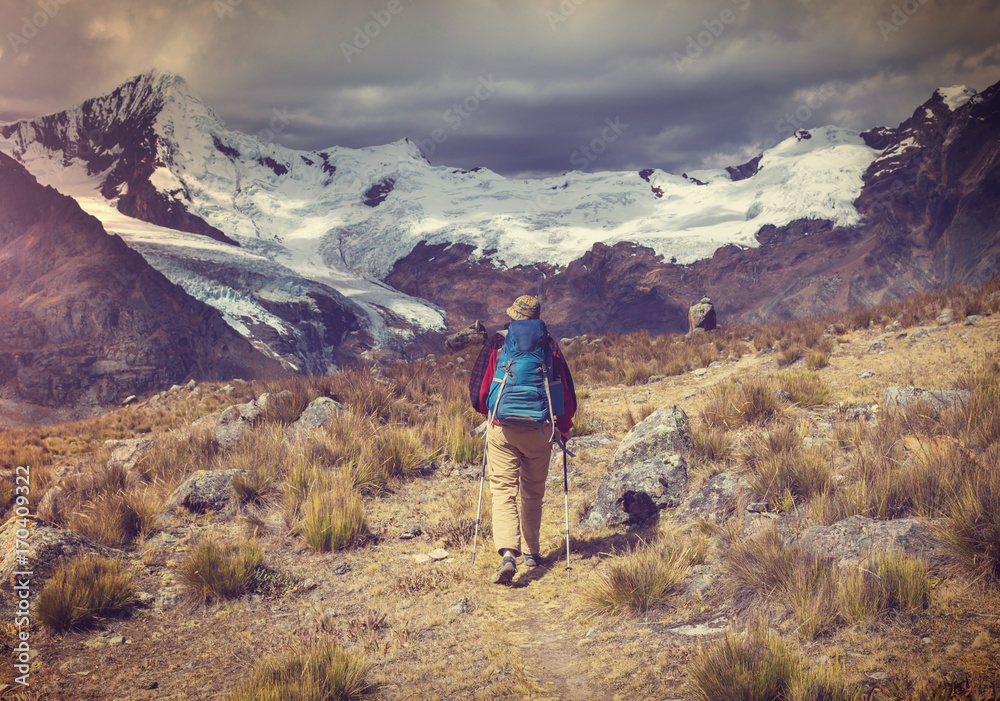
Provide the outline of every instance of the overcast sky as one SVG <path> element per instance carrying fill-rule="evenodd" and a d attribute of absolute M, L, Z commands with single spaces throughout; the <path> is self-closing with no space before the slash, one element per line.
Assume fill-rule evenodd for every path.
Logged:
<path fill-rule="evenodd" d="M 0 120 L 7 121 L 53 112 L 108 91 L 131 76 L 154 67 L 179 74 L 232 128 L 264 136 L 291 148 L 362 147 L 411 137 L 435 164 L 463 167 L 484 166 L 509 176 L 529 177 L 575 170 L 631 170 L 654 166 L 673 172 L 741 163 L 801 125 L 807 128 L 831 124 L 859 130 L 901 122 L 939 86 L 964 84 L 981 91 L 1000 79 L 1000 0 L 577 0 L 2 0 L 0 7 Z"/>

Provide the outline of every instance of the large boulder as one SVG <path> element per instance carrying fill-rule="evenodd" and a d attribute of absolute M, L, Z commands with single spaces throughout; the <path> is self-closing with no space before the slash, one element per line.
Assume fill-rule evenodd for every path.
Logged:
<path fill-rule="evenodd" d="M 294 432 L 314 430 L 326 427 L 335 416 L 347 411 L 343 405 L 328 397 L 319 397 L 311 402 L 291 427 Z"/>
<path fill-rule="evenodd" d="M 0 601 L 13 600 L 15 579 L 19 579 L 15 572 L 30 571 L 30 593 L 33 598 L 41 591 L 43 581 L 52 575 L 58 565 L 80 556 L 102 555 L 108 557 L 122 556 L 121 551 L 106 547 L 75 531 L 56 528 L 39 518 L 30 516 L 22 519 L 13 516 L 0 529 Z M 21 547 L 27 543 L 26 551 Z"/>
<path fill-rule="evenodd" d="M 222 510 L 234 497 L 233 479 L 237 476 L 248 476 L 245 470 L 232 469 L 228 470 L 198 470 L 176 489 L 167 500 L 164 507 L 167 512 L 182 507 L 194 513 Z"/>
<path fill-rule="evenodd" d="M 446 338 L 446 347 L 449 352 L 457 352 L 465 349 L 471 346 L 482 346 L 486 341 L 488 335 L 485 328 L 478 319 L 475 323 Z"/>
<path fill-rule="evenodd" d="M 890 386 L 883 391 L 883 406 L 888 409 L 906 409 L 917 402 L 924 402 L 928 404 L 935 410 L 939 412 L 963 407 L 966 402 L 971 398 L 971 394 L 968 390 L 946 389 L 934 389 L 930 390 L 911 387 Z"/>
<path fill-rule="evenodd" d="M 657 517 L 661 509 L 679 507 L 687 478 L 687 456 L 690 449 L 689 417 L 677 406 L 659 409 L 638 425 L 625 437 L 612 458 L 607 475 L 599 487 L 596 500 L 584 525 L 593 527 L 640 524 Z"/>
<path fill-rule="evenodd" d="M 829 526 L 819 526 L 811 527 L 786 539 L 785 547 L 797 547 L 821 557 L 831 558 L 842 568 L 857 567 L 876 552 L 900 551 L 910 556 L 927 556 L 933 552 L 935 544 L 932 524 L 920 519 L 910 518 L 881 521 L 859 515 L 855 515 Z"/>
<path fill-rule="evenodd" d="M 688 316 L 689 320 L 689 333 L 693 333 L 697 329 L 704 331 L 710 331 L 717 328 L 717 322 L 716 313 L 713 305 L 709 297 L 703 297 L 698 303 L 690 307 Z"/>
<path fill-rule="evenodd" d="M 738 511 L 739 496 L 750 492 L 751 488 L 747 478 L 738 476 L 735 472 L 723 472 L 712 477 L 685 502 L 676 516 L 682 521 L 700 519 L 722 523 Z"/>

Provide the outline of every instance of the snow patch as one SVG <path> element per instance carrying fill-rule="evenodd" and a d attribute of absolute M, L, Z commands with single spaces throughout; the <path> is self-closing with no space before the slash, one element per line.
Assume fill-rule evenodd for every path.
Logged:
<path fill-rule="evenodd" d="M 946 106 L 953 112 L 965 104 L 976 95 L 976 91 L 969 87 L 961 85 L 937 88 L 936 93 L 941 96 Z"/>

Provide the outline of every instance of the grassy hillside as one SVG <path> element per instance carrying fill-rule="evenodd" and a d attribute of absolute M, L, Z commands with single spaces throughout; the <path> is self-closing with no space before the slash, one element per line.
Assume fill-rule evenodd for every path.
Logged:
<path fill-rule="evenodd" d="M 546 567 L 520 571 L 510 589 L 489 583 L 499 559 L 492 550 L 486 509 L 475 566 L 470 565 L 481 446 L 467 434 L 482 419 L 468 408 L 467 377 L 476 351 L 323 378 L 178 388 L 85 422 L 0 433 L 0 506 L 6 522 L 15 512 L 14 465 L 31 465 L 31 511 L 126 554 L 118 560 L 73 563 L 54 576 L 33 610 L 31 690 L 8 686 L 0 697 L 125 699 L 352 698 L 365 692 L 373 698 L 996 699 L 1000 662 L 1000 281 L 978 288 L 958 288 L 827 319 L 721 330 L 693 337 L 632 335 L 565 340 L 580 399 L 577 434 L 611 432 L 614 443 L 581 451 L 570 462 L 571 569 L 566 571 L 562 479 L 550 481 L 541 535 Z M 689 494 L 717 473 L 733 471 L 748 484 L 729 519 L 683 521 L 664 511 L 659 523 L 636 529 L 585 529 L 581 526 L 617 444 L 632 427 L 660 406 L 679 405 L 691 418 L 694 450 L 689 462 Z M 923 560 L 884 554 L 850 572 L 783 544 L 786 536 L 857 514 L 883 519 L 918 517 L 936 525 L 941 545 Z M 243 469 L 235 500 L 219 514 L 164 513 L 165 499 L 198 469 Z M 973 398 L 961 409 L 941 412 L 927 405 L 855 420 L 892 385 L 969 389 Z M 252 431 L 227 451 L 215 443 L 212 416 L 266 392 L 275 397 Z M 287 428 L 313 398 L 331 396 L 350 409 L 321 432 L 293 436 Z M 158 440 L 131 470 L 107 467 L 109 440 L 149 436 Z M 11 646 L 15 627 L 4 621 L 0 646 Z M 767 517 L 747 517 L 749 502 L 763 503 Z M 0 669 L 0 686 L 13 683 L 9 664 Z M 937 317 L 949 307 L 955 321 L 939 327 Z"/>

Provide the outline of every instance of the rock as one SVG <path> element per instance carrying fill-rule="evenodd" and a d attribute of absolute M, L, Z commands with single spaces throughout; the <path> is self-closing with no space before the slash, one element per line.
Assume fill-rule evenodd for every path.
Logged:
<path fill-rule="evenodd" d="M 871 420 L 876 413 L 878 409 L 877 405 L 873 407 L 867 403 L 862 403 L 854 407 L 849 408 L 846 413 L 846 419 L 850 421 Z"/>
<path fill-rule="evenodd" d="M 444 610 L 449 613 L 453 613 L 461 615 L 470 612 L 473 608 L 468 598 L 463 598 L 448 607 Z"/>
<path fill-rule="evenodd" d="M 911 387 L 890 386 L 883 391 L 883 406 L 889 409 L 900 408 L 904 410 L 919 401 L 928 403 L 938 412 L 961 407 L 971 398 L 971 394 L 968 390 L 946 389 L 935 389 L 929 390 Z"/>
<path fill-rule="evenodd" d="M 699 302 L 689 308 L 689 333 L 693 332 L 697 329 L 708 331 L 716 329 L 717 325 L 716 313 L 713 305 L 708 297 L 703 297 Z"/>
<path fill-rule="evenodd" d="M 307 578 L 298 585 L 297 589 L 301 592 L 306 592 L 311 591 L 317 588 L 318 584 L 313 578 Z"/>
<path fill-rule="evenodd" d="M 711 588 L 716 578 L 716 574 L 713 568 L 708 565 L 695 565 L 690 568 L 680 585 L 681 592 L 685 596 L 692 597 L 700 597 Z"/>
<path fill-rule="evenodd" d="M 843 336 L 846 332 L 846 327 L 842 324 L 836 323 L 838 324 L 832 324 L 825 328 L 825 333 L 834 336 Z"/>
<path fill-rule="evenodd" d="M 929 336 L 929 331 L 925 328 L 917 328 L 911 335 L 911 340 L 918 340 Z"/>
<path fill-rule="evenodd" d="M 409 540 L 422 535 L 422 529 L 418 526 L 412 526 L 400 535 L 400 539 L 405 540 Z"/>
<path fill-rule="evenodd" d="M 783 389 L 777 389 L 772 392 L 772 395 L 776 400 L 787 403 L 793 403 L 794 399 L 790 393 Z"/>
<path fill-rule="evenodd" d="M 196 513 L 222 510 L 236 494 L 231 482 L 238 475 L 246 477 L 246 470 L 230 469 L 228 470 L 198 470 L 181 484 L 166 501 L 164 510 L 172 510 L 182 507 Z"/>
<path fill-rule="evenodd" d="M 873 354 L 885 351 L 887 348 L 886 344 L 883 340 L 879 339 L 871 343 L 866 349 L 866 353 Z"/>
<path fill-rule="evenodd" d="M 155 608 L 160 610 L 173 607 L 179 604 L 182 598 L 183 593 L 180 586 L 163 587 L 158 591 L 155 600 Z"/>
<path fill-rule="evenodd" d="M 146 454 L 152 448 L 157 439 L 150 437 L 144 438 L 137 438 L 118 441 L 111 454 L 108 461 L 108 466 L 120 466 L 127 470 L 131 470 L 142 456 Z"/>
<path fill-rule="evenodd" d="M 867 379 L 875 376 L 874 372 L 868 369 L 863 369 L 859 374 L 859 379 Z"/>
<path fill-rule="evenodd" d="M 708 371 L 706 368 L 700 368 L 693 370 L 692 373 L 694 376 L 701 377 L 706 375 Z"/>
<path fill-rule="evenodd" d="M 192 390 L 193 391 L 198 385 L 198 383 L 193 379 L 191 379 L 187 384 L 186 386 L 188 390 Z"/>
<path fill-rule="evenodd" d="M 676 516 L 681 520 L 689 520 L 700 519 L 722 523 L 736 511 L 738 497 L 741 491 L 749 489 L 749 483 L 734 472 L 723 472 L 712 477 L 686 501 Z"/>
<path fill-rule="evenodd" d="M 107 639 L 107 646 L 119 646 L 124 644 L 125 640 L 124 636 L 120 635 L 116 635 Z"/>
<path fill-rule="evenodd" d="M 5 583 L 0 589 L 0 601 L 7 599 L 13 602 L 13 591 L 10 584 L 16 578 L 13 572 L 24 571 L 23 561 L 19 564 L 18 542 L 27 543 L 27 552 L 20 552 L 30 566 L 32 586 L 29 591 L 32 598 L 41 592 L 43 581 L 52 575 L 58 565 L 78 557 L 99 555 L 111 558 L 123 556 L 122 552 L 102 545 L 74 531 L 56 528 L 38 517 L 30 516 L 20 519 L 15 516 L 8 520 L 0 529 L 0 582 Z M 28 537 L 24 539 L 24 530 L 28 530 Z"/>
<path fill-rule="evenodd" d="M 121 406 L 127 406 L 135 403 L 138 399 L 136 395 L 130 395 L 121 401 Z"/>
<path fill-rule="evenodd" d="M 859 515 L 855 515 L 829 526 L 814 526 L 785 540 L 786 547 L 797 547 L 819 556 L 832 558 L 842 568 L 856 568 L 873 553 L 897 550 L 912 556 L 927 555 L 933 551 L 934 544 L 932 527 L 925 520 L 909 518 L 880 521 Z"/>
<path fill-rule="evenodd" d="M 61 485 L 53 485 L 48 489 L 37 507 L 37 514 L 43 519 L 52 522 L 60 521 L 63 514 L 66 503 L 67 492 Z"/>
<path fill-rule="evenodd" d="M 948 308 L 944 308 L 936 319 L 937 323 L 940 325 L 946 325 L 950 324 L 954 322 L 954 315 L 952 309 Z"/>
<path fill-rule="evenodd" d="M 451 556 L 447 550 L 439 548 L 431 551 L 428 555 L 432 560 L 437 561 L 441 561 L 446 559 Z"/>
<path fill-rule="evenodd" d="M 746 508 L 747 512 L 752 513 L 764 513 L 768 511 L 768 504 L 765 500 L 765 502 L 755 502 L 748 504 Z"/>
<path fill-rule="evenodd" d="M 609 472 L 600 485 L 595 502 L 584 525 L 594 527 L 641 523 L 658 516 L 660 509 L 679 507 L 687 477 L 687 456 L 690 449 L 689 417 L 678 407 L 661 408 L 633 428 L 619 446 L 609 466 Z"/>
<path fill-rule="evenodd" d="M 332 570 L 333 574 L 339 575 L 341 576 L 347 574 L 351 568 L 348 562 L 344 561 L 340 561 Z"/>
<path fill-rule="evenodd" d="M 156 599 L 154 595 L 144 591 L 140 591 L 136 593 L 135 604 L 140 607 L 147 607 L 151 606 L 155 603 Z"/>
<path fill-rule="evenodd" d="M 716 636 L 725 634 L 731 628 L 731 624 L 727 616 L 722 616 L 703 623 L 695 623 L 666 629 L 667 632 L 675 635 L 693 638 L 703 638 L 709 636 Z"/>
<path fill-rule="evenodd" d="M 963 323 L 968 326 L 972 326 L 983 319 L 983 316 L 979 315 L 970 315 L 965 318 Z"/>
<path fill-rule="evenodd" d="M 264 411 L 264 406 L 254 400 L 245 404 L 230 406 L 220 414 L 215 423 L 215 438 L 221 448 L 229 449 L 251 428 L 253 421 L 259 417 Z M 262 395 L 262 399 L 268 395 Z"/>
<path fill-rule="evenodd" d="M 271 402 L 279 403 L 287 401 L 291 399 L 293 395 L 290 390 L 283 390 L 276 394 L 264 393 L 257 398 L 256 403 L 261 415 L 262 414 L 272 408 Z M 252 417 L 257 419 L 257 416 Z"/>
<path fill-rule="evenodd" d="M 432 559 L 429 555 L 422 553 L 418 553 L 413 556 L 414 561 L 419 564 L 426 564 L 432 561 Z"/>
<path fill-rule="evenodd" d="M 291 426 L 292 430 L 296 432 L 314 430 L 326 427 L 334 417 L 347 411 L 343 405 L 328 397 L 319 397 L 311 402 L 296 421 Z"/>
<path fill-rule="evenodd" d="M 478 319 L 475 323 L 446 338 L 445 346 L 449 352 L 457 352 L 469 347 L 480 347 L 485 344 L 488 335 L 486 329 Z"/>

